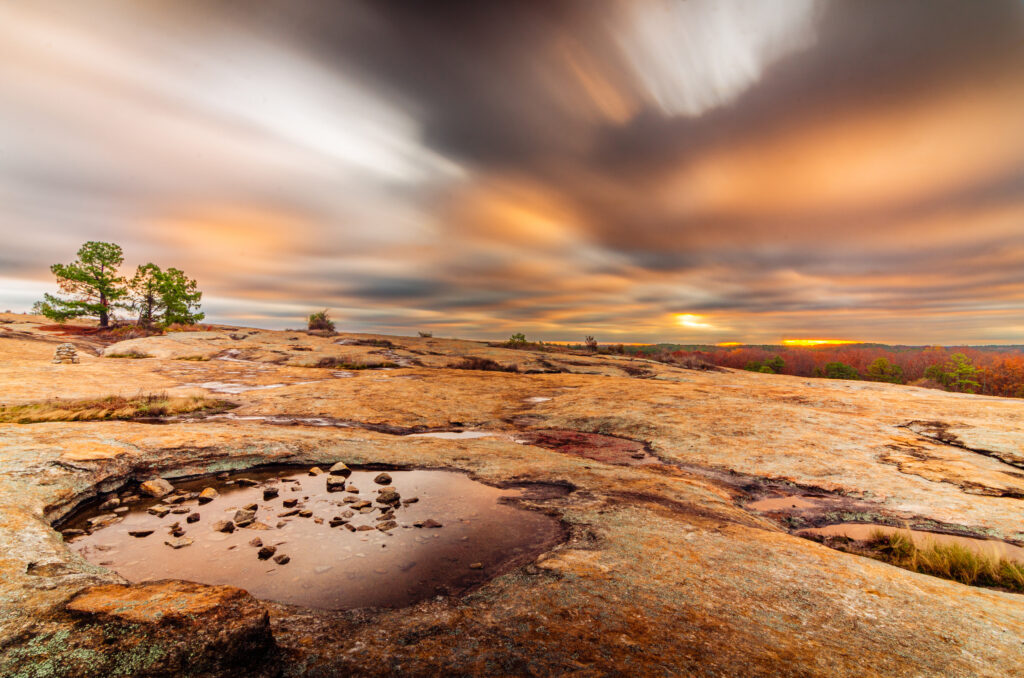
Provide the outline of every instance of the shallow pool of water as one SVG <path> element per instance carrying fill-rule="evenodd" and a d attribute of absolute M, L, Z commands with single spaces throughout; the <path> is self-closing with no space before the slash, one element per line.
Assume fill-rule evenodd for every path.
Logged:
<path fill-rule="evenodd" d="M 898 532 L 910 536 L 916 545 L 923 547 L 930 543 L 947 544 L 957 544 L 970 549 L 977 553 L 1024 563 L 1024 548 L 1003 541 L 942 534 L 918 530 L 913 530 L 882 525 L 858 523 L 841 523 L 818 528 L 802 529 L 801 534 L 829 536 L 843 536 L 860 541 L 866 541 L 872 539 L 875 532 L 890 534 Z"/>
<path fill-rule="evenodd" d="M 521 509 L 505 501 L 521 491 L 499 489 L 474 481 L 460 473 L 444 471 L 389 471 L 390 485 L 374 482 L 380 471 L 353 471 L 344 484 L 349 491 L 327 491 L 328 473 L 311 476 L 305 470 L 279 470 L 239 474 L 228 480 L 205 479 L 176 484 L 176 492 L 159 500 L 148 498 L 114 508 L 93 508 L 72 518 L 62 528 L 87 530 L 86 534 L 69 537 L 69 546 L 89 561 L 112 569 L 133 582 L 168 578 L 238 586 L 263 599 L 311 607 L 332 609 L 404 606 L 437 594 L 455 594 L 486 580 L 499 571 L 530 561 L 563 537 L 559 521 L 538 512 Z M 384 532 L 376 527 L 389 522 L 378 491 L 387 487 L 401 495 L 391 518 L 395 525 Z M 256 503 L 255 522 L 226 533 L 221 521 L 237 522 L 236 512 Z M 203 505 L 195 494 L 210 486 L 218 495 Z M 131 502 L 131 491 L 119 494 Z"/>

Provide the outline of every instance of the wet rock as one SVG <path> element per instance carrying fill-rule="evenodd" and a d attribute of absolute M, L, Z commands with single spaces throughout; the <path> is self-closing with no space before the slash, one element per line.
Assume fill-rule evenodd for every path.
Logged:
<path fill-rule="evenodd" d="M 186 518 L 186 523 L 194 523 L 200 520 L 200 513 L 190 513 Z"/>
<path fill-rule="evenodd" d="M 260 560 L 265 560 L 271 558 L 276 552 L 276 546 L 270 545 L 263 545 L 259 550 L 257 554 Z"/>
<path fill-rule="evenodd" d="M 121 516 L 113 513 L 104 514 L 88 519 L 86 523 L 89 529 L 96 529 L 110 525 L 121 520 Z"/>
<path fill-rule="evenodd" d="M 426 519 L 428 520 L 414 522 L 414 527 L 427 528 L 440 528 L 444 525 L 432 519 Z"/>
<path fill-rule="evenodd" d="M 186 514 L 191 513 L 191 508 L 187 507 L 176 507 L 169 512 L 172 514 L 182 515 Z"/>
<path fill-rule="evenodd" d="M 230 475 L 228 472 L 221 472 L 216 475 L 216 478 L 221 481 L 225 481 L 229 479 Z"/>
<path fill-rule="evenodd" d="M 159 505 L 155 505 L 148 508 L 147 512 L 158 517 L 163 517 L 167 515 L 171 510 L 169 506 Z"/>
<path fill-rule="evenodd" d="M 345 488 L 345 478 L 332 476 L 328 478 L 326 488 L 328 492 L 342 492 Z"/>
<path fill-rule="evenodd" d="M 117 508 L 113 509 L 113 512 L 119 515 L 122 515 L 129 512 L 131 510 L 130 507 L 124 506 L 122 506 Z"/>
<path fill-rule="evenodd" d="M 346 477 L 350 476 L 352 472 L 350 468 L 342 462 L 336 462 L 329 470 L 329 474 L 332 476 L 341 476 Z"/>
<path fill-rule="evenodd" d="M 161 498 L 169 494 L 174 491 L 173 486 L 167 481 L 161 478 L 156 478 L 143 482 L 140 486 L 140 491 L 149 496 L 157 498 Z"/>
<path fill-rule="evenodd" d="M 128 495 L 121 498 L 121 505 L 127 505 L 134 504 L 140 501 L 140 497 L 133 494 Z"/>
<path fill-rule="evenodd" d="M 250 487 L 258 485 L 258 481 L 248 478 L 240 478 L 235 481 L 239 486 Z"/>
<path fill-rule="evenodd" d="M 350 497 L 344 497 L 343 502 L 347 504 L 353 504 L 358 501 L 360 501 L 355 497 L 348 496 Z"/>
<path fill-rule="evenodd" d="M 190 538 L 184 537 L 179 537 L 164 541 L 165 544 L 175 549 L 183 548 L 191 545 L 195 542 Z"/>
<path fill-rule="evenodd" d="M 133 585 L 108 585 L 89 588 L 75 596 L 66 608 L 79 621 L 74 631 L 47 661 L 60 666 L 60 675 L 79 676 L 147 675 L 152 676 L 200 675 L 205 676 L 265 676 L 277 652 L 266 611 L 259 602 L 244 590 L 228 586 L 209 586 L 183 581 L 162 581 Z M 126 670 L 125 659 L 145 658 L 144 662 Z"/>
<path fill-rule="evenodd" d="M 286 499 L 282 501 L 283 507 L 290 508 L 294 507 L 298 504 L 298 499 L 294 498 Z"/>
<path fill-rule="evenodd" d="M 234 522 L 237 527 L 244 527 L 251 524 L 255 521 L 255 511 L 248 509 L 240 509 L 235 512 L 233 519 Z"/>
<path fill-rule="evenodd" d="M 349 485 L 345 487 L 345 491 L 349 493 L 357 494 L 359 493 L 359 489 L 353 485 Z"/>
<path fill-rule="evenodd" d="M 178 494 L 165 498 L 164 501 L 165 503 L 175 505 L 183 503 L 187 499 L 187 495 L 183 494 Z"/>
<path fill-rule="evenodd" d="M 313 513 L 311 510 L 300 510 L 298 513 L 299 517 L 307 518 L 312 517 Z"/>
<path fill-rule="evenodd" d="M 360 525 L 356 527 L 355 528 L 356 531 L 370 531 L 376 529 L 372 526 L 368 525 Z"/>
<path fill-rule="evenodd" d="M 385 473 L 381 473 L 374 478 L 374 482 L 378 484 L 385 485 L 392 483 L 392 478 L 389 474 Z"/>
<path fill-rule="evenodd" d="M 169 531 L 172 537 L 180 538 L 184 536 L 185 532 L 182 528 L 177 527 Z"/>
<path fill-rule="evenodd" d="M 483 564 L 479 562 L 474 562 L 469 565 L 470 570 L 471 569 L 478 570 L 483 569 Z"/>
<path fill-rule="evenodd" d="M 257 537 L 251 540 L 250 539 L 249 545 L 255 547 L 262 547 L 263 543 L 261 539 Z"/>
<path fill-rule="evenodd" d="M 401 498 L 398 492 L 391 488 L 387 488 L 380 493 L 377 498 L 377 502 L 387 505 L 397 505 L 400 501 Z"/>
<path fill-rule="evenodd" d="M 111 511 L 116 508 L 120 507 L 121 501 L 119 497 L 113 497 L 108 499 L 99 505 L 98 510 L 101 511 Z"/>
<path fill-rule="evenodd" d="M 221 520 L 216 522 L 212 525 L 212 529 L 215 531 L 227 533 L 232 533 L 235 529 L 235 525 L 232 521 L 228 520 Z"/>
<path fill-rule="evenodd" d="M 270 487 L 263 490 L 263 500 L 268 501 L 278 496 L 279 494 L 279 489 L 276 487 Z"/>
<path fill-rule="evenodd" d="M 252 511 L 254 512 L 258 510 L 259 506 L 257 503 L 251 503 L 242 507 L 245 510 Z"/>
<path fill-rule="evenodd" d="M 283 554 L 278 554 L 273 557 L 274 562 L 278 564 L 278 565 L 282 565 L 287 564 L 290 560 L 290 556 Z"/>
<path fill-rule="evenodd" d="M 215 488 L 211 487 L 207 487 L 200 492 L 198 496 L 198 502 L 201 504 L 209 503 L 219 496 L 218 492 Z"/>
<path fill-rule="evenodd" d="M 338 526 L 343 525 L 348 522 L 346 519 L 339 516 L 332 518 L 329 522 L 329 526 L 333 528 Z"/>
<path fill-rule="evenodd" d="M 380 523 L 377 525 L 377 529 L 385 532 L 395 528 L 398 526 L 398 522 L 391 520 Z"/>
<path fill-rule="evenodd" d="M 348 523 L 344 524 L 344 527 L 351 532 L 355 532 L 356 531 L 356 527 L 352 525 L 350 524 L 352 523 Z"/>
<path fill-rule="evenodd" d="M 152 535 L 154 532 L 154 530 L 130 530 L 128 533 L 131 537 L 142 538 Z"/>
<path fill-rule="evenodd" d="M 360 509 L 372 506 L 371 505 L 371 502 L 364 500 L 360 500 L 355 502 L 351 505 L 353 509 Z"/>
<path fill-rule="evenodd" d="M 314 467 L 309 470 L 308 475 L 313 476 L 317 476 L 323 474 L 323 470 L 319 467 Z"/>

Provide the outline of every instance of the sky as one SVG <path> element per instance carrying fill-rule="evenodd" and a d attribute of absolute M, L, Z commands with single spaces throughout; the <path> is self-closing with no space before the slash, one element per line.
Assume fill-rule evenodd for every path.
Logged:
<path fill-rule="evenodd" d="M 209 321 L 274 328 L 299 327 L 309 312 L 326 307 L 344 331 L 496 338 L 523 331 L 530 339 L 564 340 L 773 343 L 785 338 L 836 338 L 912 344 L 1024 343 L 1024 4 L 1018 0 L 646 0 L 485 2 L 128 0 L 0 0 L 0 310 L 25 310 L 55 286 L 49 265 L 70 261 L 85 240 L 115 241 L 125 249 L 125 272 L 146 261 L 183 269 L 198 281 Z"/>

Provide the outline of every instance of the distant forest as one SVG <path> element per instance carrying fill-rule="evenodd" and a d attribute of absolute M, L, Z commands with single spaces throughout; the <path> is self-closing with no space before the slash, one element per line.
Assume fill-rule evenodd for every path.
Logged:
<path fill-rule="evenodd" d="M 863 380 L 907 384 L 962 392 L 1011 397 L 1024 397 L 1024 346 L 946 347 L 935 346 L 921 347 L 861 344 L 810 347 L 760 346 L 725 347 L 661 344 L 657 345 L 625 347 L 626 352 L 642 354 L 666 362 L 693 365 L 696 361 L 733 368 L 806 377 Z"/>

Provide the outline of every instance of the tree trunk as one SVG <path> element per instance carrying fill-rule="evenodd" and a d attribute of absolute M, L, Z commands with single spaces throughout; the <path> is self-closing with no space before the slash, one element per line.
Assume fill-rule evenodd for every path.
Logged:
<path fill-rule="evenodd" d="M 99 315 L 99 325 L 101 328 L 105 328 L 109 326 L 108 305 L 105 294 L 101 293 L 100 296 L 100 302 L 102 306 Z"/>

